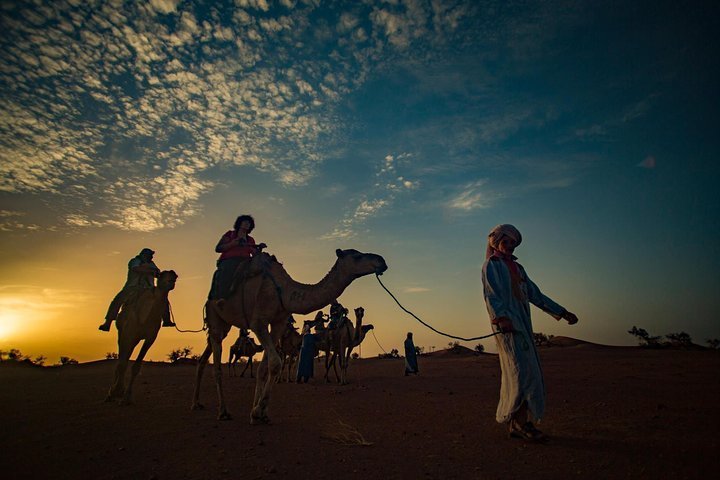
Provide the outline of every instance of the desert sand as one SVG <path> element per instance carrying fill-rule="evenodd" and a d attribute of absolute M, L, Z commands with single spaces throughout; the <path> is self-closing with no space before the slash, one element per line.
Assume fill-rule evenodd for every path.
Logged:
<path fill-rule="evenodd" d="M 228 376 L 224 366 L 224 385 L 233 421 L 216 421 L 217 402 L 212 374 L 205 372 L 201 398 L 206 410 L 190 411 L 195 368 L 191 365 L 145 364 L 136 386 L 133 406 L 104 403 L 115 361 L 102 361 L 72 366 L 44 368 L 0 363 L 0 423 L 3 435 L 0 463 L 4 477 L 16 479 L 154 479 L 159 480 L 289 478 L 344 479 L 475 478 L 479 479 L 544 478 L 703 478 L 719 470 L 720 352 L 707 350 L 651 350 L 633 347 L 610 347 L 557 338 L 561 345 L 540 348 L 547 389 L 547 412 L 539 427 L 552 437 L 546 444 L 529 444 L 508 437 L 505 428 L 494 421 L 500 376 L 496 355 L 441 352 L 419 358 L 421 375 L 405 377 L 403 359 L 361 359 L 351 362 L 348 386 L 324 383 L 316 363 L 316 377 L 308 384 L 279 384 L 273 390 L 270 413 L 274 424 L 252 427 L 248 420 L 255 380 Z"/>

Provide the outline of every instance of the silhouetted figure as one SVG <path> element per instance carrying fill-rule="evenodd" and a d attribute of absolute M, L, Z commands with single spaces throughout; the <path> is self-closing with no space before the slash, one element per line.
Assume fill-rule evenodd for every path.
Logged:
<path fill-rule="evenodd" d="M 405 359 L 405 376 L 412 374 L 417 375 L 419 371 L 417 359 L 417 354 L 415 346 L 413 342 L 413 336 L 412 332 L 408 332 L 406 340 L 404 341 Z"/>
<path fill-rule="evenodd" d="M 296 381 L 298 383 L 307 383 L 309 379 L 313 377 L 314 371 L 314 360 L 316 348 L 316 343 L 318 336 L 310 331 L 310 322 L 306 321 L 302 331 L 302 342 L 299 357 Z"/>
<path fill-rule="evenodd" d="M 342 304 L 341 304 L 335 300 L 330 304 L 329 321 L 327 327 L 328 330 L 333 330 L 343 325 L 345 320 L 347 320 L 346 316 L 348 312 L 348 309 L 344 308 Z"/>
<path fill-rule="evenodd" d="M 256 245 L 254 238 L 249 235 L 255 227 L 255 221 L 251 215 L 240 215 L 235 221 L 233 230 L 228 231 L 221 237 L 214 250 L 221 254 L 217 262 L 217 269 L 214 273 L 208 299 L 212 300 L 228 297 L 238 268 L 247 263 L 256 252 L 267 246 L 263 243 Z"/>
<path fill-rule="evenodd" d="M 111 302 L 105 317 L 105 322 L 97 328 L 102 331 L 109 331 L 113 322 L 117 317 L 123 305 L 130 303 L 136 299 L 142 291 L 154 288 L 155 284 L 155 279 L 161 271 L 159 269 L 152 260 L 155 252 L 149 248 L 143 248 L 137 256 L 131 259 L 128 263 L 128 268 L 127 279 L 124 286 Z M 171 327 L 175 326 L 170 317 L 169 307 L 163 314 L 163 321 L 162 326 L 166 326 Z"/>
<path fill-rule="evenodd" d="M 504 224 L 494 227 L 488 237 L 486 256 L 482 271 L 485 300 L 494 331 L 503 333 L 495 336 L 502 373 L 500 398 L 496 414 L 497 423 L 508 423 L 510 436 L 531 441 L 543 441 L 547 437 L 533 425 L 542 418 L 545 406 L 545 391 L 542 373 L 534 341 L 530 313 L 530 302 L 558 320 L 564 318 L 572 325 L 579 321 L 576 316 L 543 294 L 531 280 L 513 255 L 514 249 L 523 241 L 520 232 L 512 225 Z"/>

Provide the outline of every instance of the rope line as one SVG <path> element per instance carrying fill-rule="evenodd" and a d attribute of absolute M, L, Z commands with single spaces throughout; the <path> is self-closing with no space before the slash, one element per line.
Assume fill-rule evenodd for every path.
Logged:
<path fill-rule="evenodd" d="M 387 352 L 380 344 L 376 336 L 375 335 L 374 330 L 371 330 L 373 336 L 377 344 L 383 352 L 383 353 L 387 354 Z"/>
<path fill-rule="evenodd" d="M 388 289 L 383 283 L 380 279 L 379 275 L 376 272 L 376 277 L 378 281 L 382 287 L 393 299 L 402 310 L 407 313 L 413 317 L 423 325 L 435 332 L 441 335 L 454 339 L 465 341 L 473 341 L 488 338 L 499 334 L 503 332 L 496 332 L 486 335 L 469 338 L 467 338 L 451 335 L 438 330 L 425 322 L 412 312 L 405 308 L 397 299 Z"/>
<path fill-rule="evenodd" d="M 202 330 L 184 330 L 180 329 L 177 327 L 177 323 L 175 322 L 175 318 L 170 302 L 168 302 L 168 305 L 171 318 L 172 322 L 175 324 L 175 328 L 178 332 L 185 333 L 197 333 L 205 331 L 208 328 L 204 324 Z"/>

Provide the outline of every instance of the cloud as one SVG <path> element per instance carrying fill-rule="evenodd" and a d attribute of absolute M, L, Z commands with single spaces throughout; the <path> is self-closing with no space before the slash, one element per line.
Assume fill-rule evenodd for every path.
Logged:
<path fill-rule="evenodd" d="M 375 182 L 370 192 L 360 195 L 355 204 L 336 227 L 331 232 L 320 237 L 325 240 L 352 238 L 357 234 L 357 229 L 372 218 L 377 216 L 390 207 L 400 195 L 420 188 L 420 182 L 416 180 L 410 180 L 398 174 L 398 169 L 403 169 L 413 155 L 409 153 L 402 153 L 396 156 L 391 154 L 385 155 L 376 165 Z"/>
<path fill-rule="evenodd" d="M 431 289 L 423 287 L 405 287 L 403 290 L 404 293 L 423 293 L 431 291 Z"/>
<path fill-rule="evenodd" d="M 483 179 L 463 185 L 448 201 L 446 206 L 453 210 L 458 210 L 464 212 L 468 212 L 473 210 L 490 208 L 494 203 L 496 199 L 496 195 L 490 193 L 486 187 L 487 179 Z"/>
<path fill-rule="evenodd" d="M 149 4 L 156 12 L 165 14 L 174 13 L 177 9 L 177 7 L 181 0 L 150 0 Z"/>
<path fill-rule="evenodd" d="M 0 311 L 13 317 L 20 319 L 28 325 L 34 321 L 42 320 L 44 321 L 58 316 L 64 312 L 76 309 L 78 304 L 86 303 L 93 298 L 87 291 L 72 289 L 57 289 L 34 285 L 5 284 L 0 286 Z"/>
<path fill-rule="evenodd" d="M 293 8 L 293 16 L 255 17 L 256 11 L 269 12 L 269 4 L 263 0 L 235 2 L 248 11 L 237 11 L 231 24 L 215 22 L 216 15 L 200 20 L 194 4 L 168 0 L 155 0 L 146 5 L 153 12 L 172 15 L 169 19 L 143 14 L 145 7 L 107 3 L 98 8 L 58 1 L 47 20 L 40 23 L 42 7 L 25 6 L 1 41 L 0 82 L 17 86 L 0 106 L 0 191 L 15 194 L 44 192 L 63 198 L 65 224 L 76 228 L 109 225 L 131 230 L 145 231 L 178 225 L 202 209 L 201 198 L 215 186 L 203 173 L 217 165 L 245 165 L 273 174 L 281 185 L 302 186 L 316 174 L 324 143 L 333 141 L 342 125 L 333 114 L 332 107 L 356 80 L 354 75 L 346 76 L 311 51 L 292 68 L 280 68 L 271 62 L 261 66 L 256 63 L 275 49 L 296 48 L 310 10 L 286 1 L 284 7 Z"/>

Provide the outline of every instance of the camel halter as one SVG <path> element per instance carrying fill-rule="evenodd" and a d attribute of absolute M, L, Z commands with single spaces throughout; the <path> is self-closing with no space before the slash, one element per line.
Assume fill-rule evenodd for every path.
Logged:
<path fill-rule="evenodd" d="M 380 275 L 376 272 L 376 277 L 378 281 L 382 287 L 393 299 L 401 309 L 405 312 L 409 314 L 413 317 L 423 325 L 435 332 L 441 335 L 454 339 L 465 341 L 473 341 L 488 338 L 499 334 L 504 332 L 499 331 L 486 335 L 476 337 L 468 338 L 461 337 L 448 334 L 438 330 L 425 322 L 412 312 L 405 308 L 397 299 L 388 289 L 383 283 L 380 279 Z"/>

